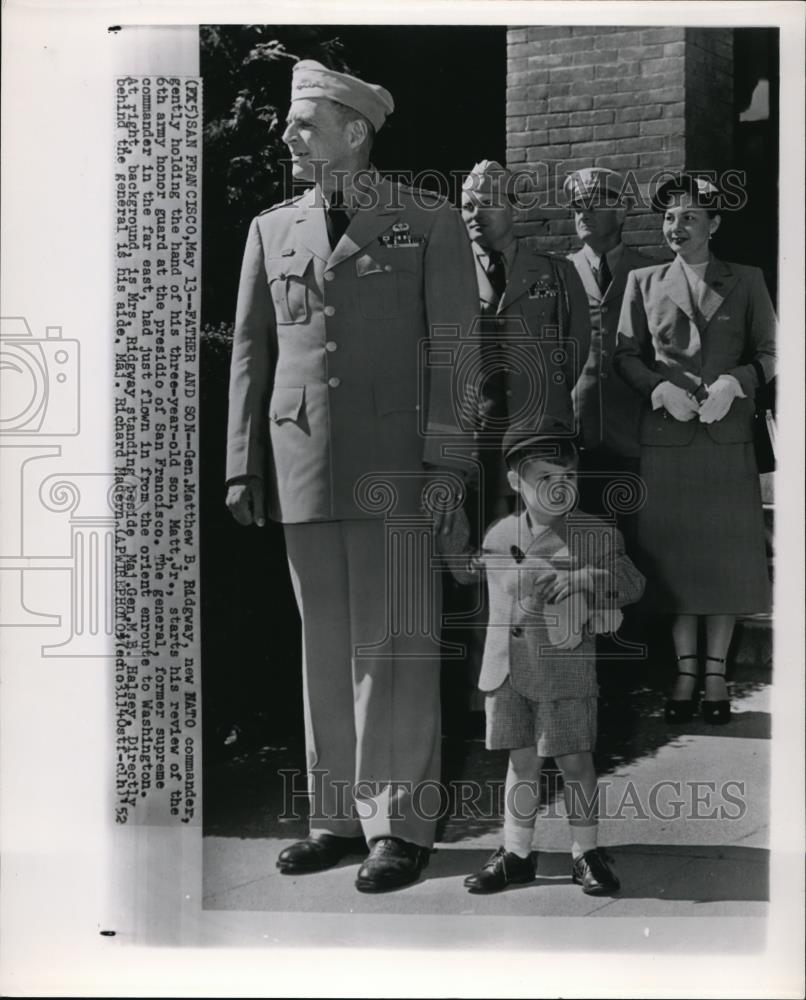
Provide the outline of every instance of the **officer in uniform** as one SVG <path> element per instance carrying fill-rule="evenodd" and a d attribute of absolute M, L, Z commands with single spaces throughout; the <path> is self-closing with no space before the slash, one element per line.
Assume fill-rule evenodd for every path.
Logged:
<path fill-rule="evenodd" d="M 294 873 L 327 869 L 349 854 L 369 850 L 355 882 L 360 891 L 382 891 L 415 881 L 425 864 L 434 838 L 440 743 L 438 597 L 430 561 L 432 533 L 450 530 L 451 511 L 428 518 L 421 511 L 423 492 L 434 475 L 450 471 L 457 496 L 471 461 L 461 450 L 461 387 L 454 385 L 455 358 L 472 326 L 477 302 L 472 256 L 459 214 L 441 198 L 383 180 L 369 164 L 372 139 L 395 105 L 387 90 L 307 60 L 295 64 L 286 133 L 294 178 L 312 186 L 303 194 L 263 212 L 250 225 L 241 273 L 231 369 L 227 474 L 227 505 L 240 524 L 265 524 L 265 513 L 283 523 L 290 570 L 303 628 L 306 742 L 311 808 L 309 836 L 285 849 L 277 859 L 281 872 Z M 394 518 L 404 514 L 422 558 L 400 570 L 389 547 L 388 508 Z M 431 594 L 424 628 L 409 627 L 412 594 L 420 604 Z M 434 327 L 452 328 L 430 367 L 423 347 L 438 336 Z"/>
<path fill-rule="evenodd" d="M 582 507 L 592 513 L 608 513 L 603 497 L 608 486 L 625 473 L 637 475 L 640 449 L 638 435 L 642 403 L 611 366 L 616 344 L 618 323 L 628 272 L 657 263 L 623 243 L 622 232 L 628 210 L 620 197 L 625 187 L 625 180 L 613 170 L 596 166 L 575 171 L 566 178 L 563 191 L 573 211 L 577 233 L 583 246 L 569 255 L 584 285 L 590 310 L 591 338 L 590 350 L 573 394 L 580 439 L 580 486 Z M 629 553 L 634 556 L 632 520 L 625 516 L 620 522 Z"/>
<path fill-rule="evenodd" d="M 509 513 L 515 498 L 506 480 L 506 472 L 501 456 L 501 442 L 506 429 L 513 423 L 525 430 L 536 428 L 547 414 L 572 429 L 573 409 L 571 393 L 587 356 L 590 344 L 590 325 L 585 291 L 573 266 L 560 257 L 538 252 L 514 236 L 514 176 L 497 161 L 485 160 L 475 166 L 462 185 L 462 215 L 473 246 L 483 339 L 483 380 L 479 439 L 484 482 L 480 494 L 482 531 L 494 518 Z"/>

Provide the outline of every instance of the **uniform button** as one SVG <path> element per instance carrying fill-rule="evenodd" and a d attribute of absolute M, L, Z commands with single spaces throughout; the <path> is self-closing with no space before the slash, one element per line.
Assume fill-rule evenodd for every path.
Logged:
<path fill-rule="evenodd" d="M 331 281 L 335 279 L 335 275 L 332 271 L 329 271 L 325 272 L 324 277 L 326 281 Z"/>
<path fill-rule="evenodd" d="M 603 312 L 607 312 L 609 307 L 606 305 L 602 305 L 601 307 L 601 311 Z"/>
<path fill-rule="evenodd" d="M 523 632 L 522 628 L 518 626 L 511 628 L 511 633 L 512 637 L 518 638 L 518 637 L 522 636 Z"/>
<path fill-rule="evenodd" d="M 604 350 L 601 351 L 601 356 L 603 357 L 607 357 L 608 355 L 608 351 Z"/>
<path fill-rule="evenodd" d="M 328 386 L 332 388 L 337 388 L 340 384 L 340 379 L 334 376 L 328 379 Z"/>
<path fill-rule="evenodd" d="M 329 341 L 325 343 L 325 347 L 328 352 L 332 352 L 336 351 L 338 346 L 335 341 Z"/>
<path fill-rule="evenodd" d="M 608 377 L 607 373 L 602 373 L 600 376 L 601 379 L 604 380 L 608 378 Z"/>
<path fill-rule="evenodd" d="M 511 397 L 513 395 L 513 391 L 511 389 L 507 389 L 506 391 L 506 395 L 507 397 Z"/>
<path fill-rule="evenodd" d="M 392 265 L 388 264 L 387 264 L 384 266 L 384 270 L 388 272 L 392 271 Z"/>
<path fill-rule="evenodd" d="M 332 305 L 328 305 L 323 309 L 325 316 L 333 316 L 337 310 Z"/>

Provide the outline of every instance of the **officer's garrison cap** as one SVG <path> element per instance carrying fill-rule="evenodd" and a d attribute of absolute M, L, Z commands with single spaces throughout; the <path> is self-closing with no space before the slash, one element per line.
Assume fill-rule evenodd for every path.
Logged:
<path fill-rule="evenodd" d="M 301 60 L 295 64 L 292 73 L 291 100 L 321 98 L 330 99 L 357 111 L 369 120 L 376 132 L 381 128 L 387 117 L 394 109 L 394 101 L 389 91 L 380 85 L 368 83 L 353 76 L 329 69 L 315 60 Z"/>
<path fill-rule="evenodd" d="M 602 167 L 589 167 L 575 171 L 568 175 L 562 188 L 570 206 L 582 205 L 596 207 L 616 207 L 625 185 L 624 178 L 614 170 Z"/>

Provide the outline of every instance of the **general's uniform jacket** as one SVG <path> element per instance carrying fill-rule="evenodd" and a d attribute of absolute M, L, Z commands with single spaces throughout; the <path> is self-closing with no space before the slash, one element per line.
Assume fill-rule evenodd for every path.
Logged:
<path fill-rule="evenodd" d="M 573 390 L 574 406 L 582 443 L 589 449 L 602 447 L 624 457 L 636 457 L 640 454 L 639 435 L 642 401 L 614 370 L 612 360 L 616 349 L 619 315 L 628 275 L 631 270 L 652 265 L 654 261 L 623 244 L 621 253 L 613 270 L 611 282 L 603 296 L 583 249 L 570 254 L 568 258 L 576 268 L 587 294 L 591 326 L 591 346 L 581 374 Z"/>
<path fill-rule="evenodd" d="M 227 480 L 246 475 L 265 476 L 270 517 L 289 523 L 379 516 L 371 495 L 356 499 L 357 484 L 368 474 L 387 475 L 403 507 L 417 508 L 424 464 L 467 468 L 470 459 L 443 455 L 441 445 L 462 437 L 458 414 L 463 388 L 452 385 L 458 352 L 475 350 L 467 340 L 477 308 L 472 253 L 459 213 L 441 198 L 375 177 L 370 193 L 374 207 L 359 208 L 338 244 L 331 251 L 321 193 L 317 188 L 263 212 L 250 225 L 241 273 L 231 366 L 227 466 Z M 426 362 L 422 353 L 429 340 L 446 349 Z"/>
<path fill-rule="evenodd" d="M 479 686 L 485 692 L 493 692 L 509 677 L 513 688 L 533 701 L 596 697 L 595 637 L 586 630 L 580 645 L 572 650 L 557 649 L 549 643 L 545 622 L 552 606 L 542 604 L 533 594 L 534 571 L 529 570 L 529 560 L 544 560 L 566 568 L 587 565 L 611 571 L 611 587 L 602 593 L 597 607 L 618 607 L 638 601 L 643 591 L 644 579 L 626 555 L 621 535 L 615 527 L 592 515 L 576 510 L 566 518 L 560 533 L 550 530 L 533 537 L 526 513 L 510 515 L 495 523 L 487 532 L 482 549 L 489 599 L 489 616 Z M 458 572 L 458 579 L 473 579 Z"/>
<path fill-rule="evenodd" d="M 543 414 L 550 414 L 572 428 L 574 419 L 571 393 L 587 357 L 590 345 L 590 322 L 584 289 L 574 268 L 563 258 L 536 252 L 520 239 L 504 292 L 498 302 L 480 258 L 483 252 L 474 242 L 483 334 L 506 370 L 486 382 L 480 430 L 487 431 L 490 417 L 537 429 Z"/>
<path fill-rule="evenodd" d="M 643 445 L 676 446 L 688 444 L 694 436 L 698 421 L 677 421 L 663 408 L 652 410 L 650 400 L 653 389 L 663 380 L 693 391 L 699 378 L 709 385 L 723 374 L 735 376 L 747 398 L 735 398 L 724 419 L 704 425 L 712 439 L 720 444 L 752 441 L 755 390 L 759 379 L 751 362 L 755 359 L 761 366 L 767 381 L 774 375 L 776 319 L 761 269 L 712 259 L 705 273 L 706 292 L 699 310 L 692 306 L 687 280 L 678 257 L 673 262 L 632 271 L 628 278 L 619 324 L 619 338 L 614 363 L 622 378 L 645 399 L 640 438 Z"/>

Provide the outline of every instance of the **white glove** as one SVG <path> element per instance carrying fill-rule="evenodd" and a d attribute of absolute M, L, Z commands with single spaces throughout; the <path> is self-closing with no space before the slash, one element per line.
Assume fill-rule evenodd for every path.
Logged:
<path fill-rule="evenodd" d="M 549 641 L 553 646 L 559 649 L 571 650 L 575 648 L 582 642 L 583 634 L 583 628 L 589 617 L 589 610 L 587 600 L 581 592 L 575 592 L 567 598 L 556 603 L 544 605 L 543 610 L 544 615 L 551 616 L 556 620 L 556 624 L 547 624 L 546 628 Z"/>
<path fill-rule="evenodd" d="M 610 609 L 599 609 L 592 612 L 589 621 L 589 627 L 594 634 L 602 634 L 615 633 L 619 628 L 623 621 L 623 615 L 619 608 L 614 608 Z"/>
<path fill-rule="evenodd" d="M 701 405 L 699 412 L 699 418 L 702 423 L 710 423 L 722 420 L 728 412 L 735 398 L 744 398 L 745 395 L 737 379 L 729 375 L 722 375 L 708 387 L 708 397 Z"/>
<path fill-rule="evenodd" d="M 662 406 L 676 420 L 685 422 L 693 419 L 699 414 L 699 409 L 695 400 L 683 389 L 666 380 L 658 384 L 652 392 L 651 398 L 653 410 Z"/>

